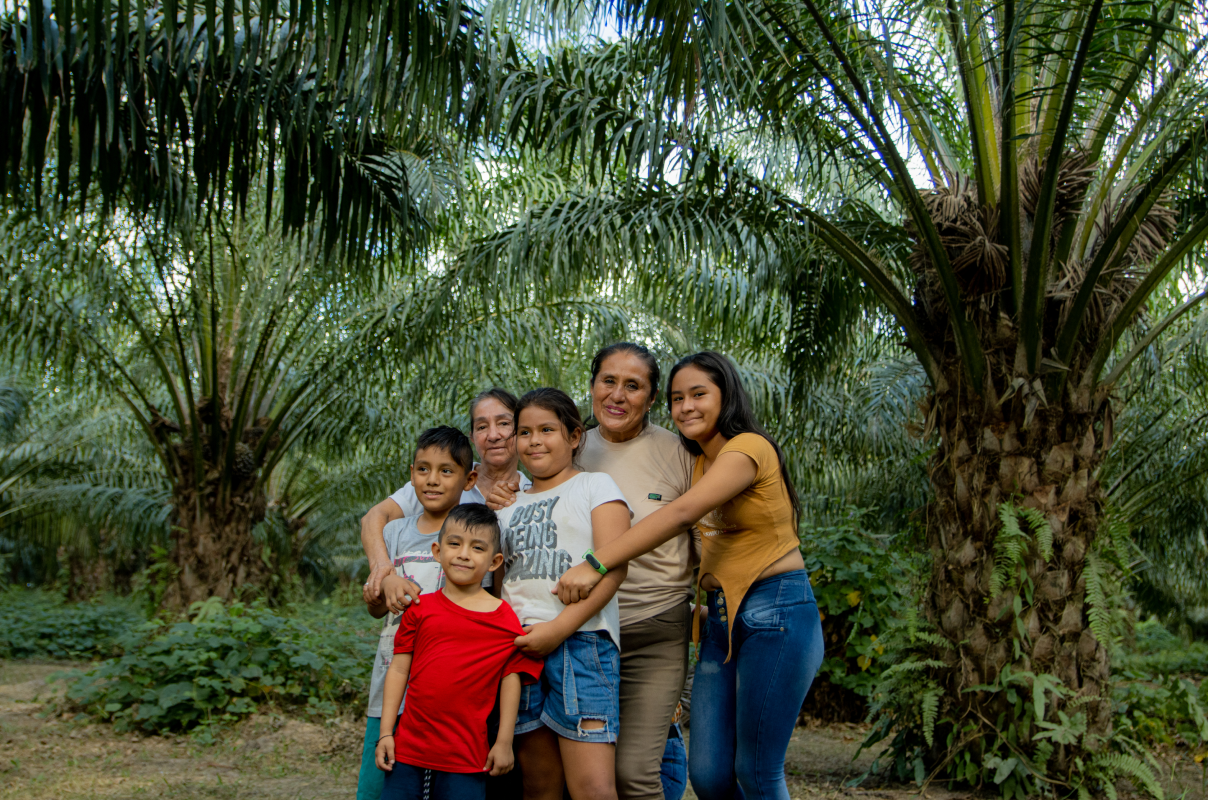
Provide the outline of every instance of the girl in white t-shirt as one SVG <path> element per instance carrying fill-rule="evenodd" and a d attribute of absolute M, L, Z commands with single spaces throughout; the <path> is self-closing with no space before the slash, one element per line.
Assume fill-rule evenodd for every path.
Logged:
<path fill-rule="evenodd" d="M 574 564 L 595 559 L 590 553 L 628 530 L 631 513 L 619 488 L 607 474 L 581 472 L 572 461 L 584 437 L 584 426 L 573 400 L 561 390 L 546 388 L 528 392 L 520 401 L 517 414 L 517 451 L 533 480 L 532 487 L 518 495 L 514 504 L 498 512 L 505 561 L 500 571 L 503 599 L 512 606 L 526 632 L 515 643 L 529 653 L 546 659 L 541 683 L 523 687 L 515 734 L 526 800 L 561 800 L 564 779 L 573 800 L 615 800 L 615 743 L 618 735 L 619 617 L 615 592 L 624 579 L 626 568 L 608 570 L 586 601 L 565 607 L 553 592 L 559 577 Z"/>

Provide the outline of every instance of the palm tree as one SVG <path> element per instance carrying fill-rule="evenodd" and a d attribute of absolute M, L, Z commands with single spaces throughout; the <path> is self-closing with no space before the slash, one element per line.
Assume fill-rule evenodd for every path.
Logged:
<path fill-rule="evenodd" d="M 5 253 L 3 307 L 7 348 L 28 363 L 54 365 L 83 385 L 98 387 L 118 398 L 141 431 L 171 489 L 173 578 L 165 602 L 176 607 L 213 596 L 231 598 L 242 586 L 262 584 L 280 557 L 257 543 L 252 530 L 265 518 L 270 500 L 288 506 L 288 496 L 270 489 L 276 467 L 300 440 L 342 436 L 357 421 L 356 408 L 348 408 L 349 377 L 370 372 L 374 358 L 408 357 L 406 348 L 423 337 L 410 337 L 397 349 L 390 346 L 389 331 L 410 325 L 427 309 L 424 287 L 402 277 L 369 300 L 354 280 L 335 280 L 318 266 L 323 250 L 313 237 L 283 241 L 266 232 L 261 221 L 223 215 L 210 229 L 150 227 L 143 218 L 85 216 L 62 219 L 15 214 L 4 227 L 11 243 Z"/>
<path fill-rule="evenodd" d="M 483 384 L 583 386 L 586 364 L 597 346 L 634 330 L 679 341 L 688 331 L 681 317 L 660 317 L 664 293 L 624 287 L 603 295 L 595 285 L 525 272 L 486 281 L 466 253 L 489 231 L 565 181 L 558 166 L 541 160 L 471 159 L 457 148 L 428 140 L 397 150 L 410 176 L 411 217 L 426 232 L 404 251 L 374 253 L 373 271 L 342 269 L 315 228 L 286 237 L 275 234 L 281 209 L 265 221 L 265 185 L 252 188 L 247 217 L 237 211 L 177 215 L 168 225 L 134 209 L 37 214 L 19 206 L 0 226 L 6 241 L 0 302 L 0 343 L 30 371 L 45 367 L 124 406 L 170 495 L 169 584 L 163 600 L 172 607 L 267 585 L 333 543 L 332 532 L 404 479 L 407 449 L 421 427 L 456 418 Z M 702 285 L 680 281 L 676 291 L 695 291 L 702 309 L 724 307 L 727 285 L 706 276 Z M 82 481 L 37 485 L 36 496 L 76 509 L 64 496 L 91 494 Z"/>
<path fill-rule="evenodd" d="M 1108 654 L 1093 607 L 1112 557 L 1111 538 L 1100 536 L 1106 508 L 1100 472 L 1125 400 L 1114 389 L 1129 368 L 1173 322 L 1205 298 L 1204 286 L 1194 287 L 1159 319 L 1146 314 L 1147 300 L 1177 277 L 1208 237 L 1208 205 L 1201 181 L 1208 130 L 1203 19 L 1180 3 L 824 2 L 817 0 L 733 0 L 725 3 L 600 3 L 624 38 L 516 62 L 496 119 L 504 142 L 546 149 L 592 165 L 593 185 L 538 207 L 482 245 L 483 259 L 533 260 L 606 273 L 625 261 L 653 271 L 695 263 L 722 263 L 753 275 L 762 294 L 746 301 L 758 310 L 768 297 L 790 300 L 792 325 L 771 330 L 801 376 L 824 368 L 851 325 L 868 321 L 895 329 L 928 377 L 924 434 L 937 442 L 928 470 L 934 497 L 926 513 L 926 539 L 934 562 L 922 605 L 933 632 L 914 637 L 923 654 L 908 667 L 916 691 L 889 699 L 878 736 L 896 727 L 899 762 L 976 783 L 995 781 L 1004 792 L 1087 789 L 1119 768 L 1139 772 L 1138 764 L 1106 745 L 1111 732 Z"/>
<path fill-rule="evenodd" d="M 1120 386 L 1120 391 L 1131 399 L 1119 423 L 1119 441 L 1104 461 L 1104 483 L 1110 506 L 1129 522 L 1137 548 L 1136 565 L 1130 576 L 1134 596 L 1145 611 L 1159 614 L 1170 629 L 1185 627 L 1201 638 L 1208 630 L 1208 550 L 1204 539 L 1208 526 L 1208 441 L 1204 423 L 1208 416 L 1208 366 L 1205 362 L 1203 345 L 1208 327 L 1208 310 L 1179 321 L 1163 346 L 1153 348 Z M 1155 298 L 1153 305 L 1177 305 L 1178 298 Z"/>
<path fill-rule="evenodd" d="M 0 378 L 0 559 L 6 560 L 0 584 L 12 576 L 22 581 L 59 582 L 70 597 L 85 597 L 97 591 L 130 588 L 131 578 L 145 566 L 148 554 L 167 546 L 171 491 L 137 425 L 87 382 L 75 381 L 56 386 L 60 377 L 52 373 Z M 35 392 L 24 389 L 30 385 L 39 387 Z"/>
<path fill-rule="evenodd" d="M 170 221 L 203 208 L 214 214 L 230 205 L 246 212 L 250 192 L 260 186 L 263 214 L 288 232 L 306 231 L 362 265 L 378 249 L 422 235 L 422 222 L 413 213 L 408 165 L 393 147 L 397 141 L 457 127 L 478 63 L 478 18 L 460 3 L 351 0 L 337 2 L 193 2 L 39 2 L 6 5 L 0 29 L 0 195 L 41 208 L 50 187 L 58 203 L 84 202 L 95 193 L 107 212 L 121 207 Z"/>

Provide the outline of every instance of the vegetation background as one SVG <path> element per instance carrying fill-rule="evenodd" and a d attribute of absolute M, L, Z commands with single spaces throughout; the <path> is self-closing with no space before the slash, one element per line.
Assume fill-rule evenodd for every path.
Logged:
<path fill-rule="evenodd" d="M 354 600 L 365 567 L 358 540 L 360 514 L 403 482 L 414 435 L 433 423 L 467 426 L 467 400 L 484 387 L 561 386 L 588 412 L 588 364 L 598 346 L 624 338 L 649 344 L 665 366 L 684 353 L 717 348 L 737 362 L 760 415 L 785 447 L 803 503 L 801 543 L 823 614 L 829 652 L 802 719 L 863 723 L 880 778 L 1021 796 L 1162 793 L 1166 775 L 1208 769 L 1208 364 L 1204 350 L 1208 288 L 1208 82 L 1204 10 L 1188 2 L 618 2 L 54 2 L 0 6 L 0 275 L 0 658 L 95 660 L 56 702 L 117 732 L 183 733 L 208 741 L 267 708 L 323 721 L 357 709 L 364 694 L 374 630 Z"/>

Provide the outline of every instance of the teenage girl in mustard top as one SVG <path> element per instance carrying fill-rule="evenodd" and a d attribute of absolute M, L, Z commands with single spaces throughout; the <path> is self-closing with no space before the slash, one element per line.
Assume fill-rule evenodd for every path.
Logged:
<path fill-rule="evenodd" d="M 667 395 L 670 411 L 686 447 L 696 456 L 691 489 L 594 553 L 599 570 L 615 569 L 699 522 L 703 535 L 699 587 L 708 592 L 708 615 L 700 631 L 689 756 L 690 780 L 700 800 L 738 796 L 787 800 L 783 761 L 799 710 L 824 654 L 820 619 L 798 547 L 796 528 L 798 504 L 779 448 L 756 421 L 734 365 L 718 353 L 704 352 L 680 359 L 670 373 Z M 587 561 L 563 573 L 556 590 L 565 604 L 584 599 L 603 575 Z"/>

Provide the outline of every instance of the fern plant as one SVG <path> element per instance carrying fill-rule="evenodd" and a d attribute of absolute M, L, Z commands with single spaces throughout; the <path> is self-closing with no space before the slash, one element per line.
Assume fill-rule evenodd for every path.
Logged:
<path fill-rule="evenodd" d="M 1047 601 L 1042 566 L 1053 558 L 1053 530 L 1043 514 L 1018 502 L 1005 502 L 997 508 L 1001 526 L 994 538 L 988 609 L 971 638 L 956 644 L 930 627 L 914 609 L 885 638 L 889 662 L 875 690 L 871 710 L 873 728 L 864 744 L 865 748 L 893 735 L 887 767 L 900 779 L 912 778 L 922 786 L 939 777 L 999 793 L 1003 798 L 1105 794 L 1115 797 L 1114 781 L 1125 777 L 1156 799 L 1164 798 L 1154 763 L 1141 746 L 1126 735 L 1103 734 L 1095 716 L 1102 708 L 1066 684 L 1059 674 L 1005 665 L 989 682 L 968 675 L 960 692 L 977 698 L 973 715 L 957 716 L 962 705 L 944 693 L 940 678 L 949 661 L 964 655 L 986 654 L 987 648 L 980 626 L 1000 625 L 1017 657 L 1042 655 L 1053 642 L 1035 626 L 1034 605 Z M 1104 536 L 1087 559 L 1085 588 L 1075 610 L 1086 604 L 1094 628 L 1086 634 L 1106 643 L 1112 639 L 1112 583 L 1122 561 L 1116 547 L 1128 548 L 1127 528 L 1108 514 L 1107 528 L 1115 534 Z M 1070 769 L 1055 769 L 1058 753 L 1081 752 Z M 947 730 L 946 740 L 939 742 L 936 731 Z"/>

